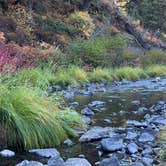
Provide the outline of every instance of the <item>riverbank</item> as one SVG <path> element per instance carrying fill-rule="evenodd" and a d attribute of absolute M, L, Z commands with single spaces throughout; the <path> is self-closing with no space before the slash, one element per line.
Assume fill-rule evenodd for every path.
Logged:
<path fill-rule="evenodd" d="M 66 144 L 61 147 L 57 148 L 64 160 L 73 157 L 85 157 L 93 165 L 101 163 L 100 164 L 107 162 L 104 158 L 109 158 L 108 161 L 116 162 L 122 165 L 129 165 L 138 161 L 144 165 L 146 161 L 152 162 L 157 165 L 160 161 L 158 157 L 158 151 L 162 145 L 157 143 L 156 134 L 159 132 L 160 124 L 166 121 L 162 118 L 165 118 L 165 102 L 161 102 L 160 100 L 165 99 L 166 95 L 165 91 L 166 83 L 165 79 L 155 79 L 137 81 L 135 82 L 124 80 L 120 82 L 115 82 L 107 84 L 102 83 L 98 84 L 87 84 L 81 88 L 78 85 L 77 87 L 69 86 L 66 90 L 61 92 L 65 96 L 68 101 L 68 105 L 79 112 L 82 113 L 85 121 L 89 126 L 89 132 L 80 134 L 79 138 L 72 140 L 73 144 L 68 147 Z M 48 159 L 25 153 L 25 155 L 18 155 L 17 157 L 17 163 L 22 160 L 27 159 L 39 161 L 46 165 Z M 116 142 L 121 143 L 122 146 L 110 151 L 111 147 L 103 146 L 108 142 L 114 139 L 113 143 L 108 143 L 108 146 Z M 143 144 L 140 140 L 142 134 L 144 139 L 148 138 L 144 137 L 149 134 L 148 139 L 153 138 L 150 140 L 146 140 Z M 8 159 L 9 162 L 16 161 L 16 159 Z M 151 107 L 156 101 L 160 101 L 152 107 Z M 86 143 L 79 143 L 78 139 L 82 142 L 86 141 Z M 138 151 L 133 153 L 133 148 Z M 5 164 L 5 158 L 1 159 Z M 128 152 L 130 148 L 131 152 Z M 78 160 L 74 161 L 78 163 Z M 94 126 L 99 126 L 95 128 Z"/>

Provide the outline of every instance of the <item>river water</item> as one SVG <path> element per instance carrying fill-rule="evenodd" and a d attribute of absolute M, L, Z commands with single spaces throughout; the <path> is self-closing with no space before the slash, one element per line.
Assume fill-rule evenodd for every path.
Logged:
<path fill-rule="evenodd" d="M 79 106 L 75 108 L 79 113 L 81 109 L 86 107 L 89 103 L 96 100 L 99 101 L 103 101 L 106 103 L 103 108 L 103 111 L 95 114 L 93 118 L 93 122 L 92 126 L 98 126 L 121 127 L 126 127 L 126 120 L 136 120 L 140 121 L 144 116 L 144 114 L 135 114 L 139 107 L 144 107 L 148 108 L 160 100 L 166 100 L 166 79 L 163 79 L 158 82 L 151 80 L 145 80 L 134 82 L 125 82 L 119 85 L 112 84 L 108 84 L 104 87 L 106 91 L 102 92 L 97 92 L 92 95 L 83 95 L 77 94 L 72 101 L 78 102 Z M 70 147 L 63 145 L 59 147 L 55 147 L 60 151 L 62 157 L 65 159 L 72 157 L 77 157 L 81 154 L 85 155 L 86 159 L 92 164 L 100 160 L 99 153 L 96 147 L 98 144 L 98 142 L 88 143 L 79 143 L 77 138 L 73 139 L 74 146 Z M 39 161 L 46 165 L 48 159 L 38 157 L 34 155 L 25 152 L 20 154 L 19 153 L 13 158 L 0 158 L 0 166 L 13 166 L 18 163 L 25 159 Z M 140 101 L 139 105 L 132 104 L 132 101 Z M 106 123 L 102 120 L 109 119 L 112 123 Z"/>

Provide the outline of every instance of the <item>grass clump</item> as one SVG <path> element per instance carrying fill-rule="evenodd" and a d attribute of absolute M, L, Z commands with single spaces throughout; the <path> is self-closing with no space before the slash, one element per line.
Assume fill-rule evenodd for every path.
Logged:
<path fill-rule="evenodd" d="M 146 68 L 146 72 L 150 77 L 165 76 L 166 76 L 166 66 L 164 65 L 153 65 L 151 66 L 150 66 Z"/>
<path fill-rule="evenodd" d="M 38 87 L 42 89 L 47 89 L 50 84 L 55 78 L 55 77 L 52 73 L 52 71 L 48 69 L 43 69 L 43 70 L 39 68 L 36 68 L 32 69 L 24 69 L 19 71 L 14 78 L 12 83 L 16 85 L 26 85 L 28 87 Z"/>
<path fill-rule="evenodd" d="M 75 84 L 88 82 L 88 77 L 85 71 L 82 69 L 76 66 L 71 66 L 67 68 L 61 68 L 55 73 L 56 79 L 54 83 L 56 84 L 60 84 L 60 85 L 64 86 L 72 84 Z"/>
<path fill-rule="evenodd" d="M 112 79 L 111 72 L 113 71 L 103 68 L 95 68 L 97 69 L 93 70 L 93 72 L 90 72 L 88 76 L 89 77 L 89 81 L 92 82 L 109 81 L 107 82 L 112 81 Z"/>
<path fill-rule="evenodd" d="M 37 90 L 32 89 L 24 87 L 16 87 L 9 90 L 6 85 L 0 85 L 0 118 L 0 129 L 2 137 L 0 141 L 3 142 L 4 140 L 4 146 L 9 147 L 15 147 L 20 150 L 21 149 L 27 150 L 33 148 L 39 148 L 52 147 L 59 144 L 63 141 L 69 136 L 74 136 L 75 134 L 71 127 L 75 125 L 79 126 L 81 124 L 81 120 L 78 114 L 73 113 L 69 110 L 61 110 L 50 100 L 44 96 L 39 96 Z"/>
<path fill-rule="evenodd" d="M 113 76 L 114 76 L 116 80 L 121 81 L 119 80 L 125 79 L 135 81 L 140 79 L 141 78 L 145 78 L 147 76 L 144 71 L 143 69 L 136 67 L 135 68 L 129 67 L 123 67 L 116 69 L 114 72 Z"/>

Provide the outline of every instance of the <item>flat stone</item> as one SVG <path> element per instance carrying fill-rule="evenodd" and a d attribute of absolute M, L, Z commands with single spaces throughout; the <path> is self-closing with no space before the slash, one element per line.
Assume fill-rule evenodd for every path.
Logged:
<path fill-rule="evenodd" d="M 120 166 L 120 164 L 117 158 L 116 157 L 113 157 L 104 159 L 100 162 L 99 166 Z"/>
<path fill-rule="evenodd" d="M 152 166 L 153 160 L 152 158 L 147 157 L 143 157 L 143 160 L 142 158 L 143 163 L 147 166 Z"/>
<path fill-rule="evenodd" d="M 50 158 L 47 163 L 48 166 L 65 166 L 65 164 L 64 160 L 60 157 L 52 157 L 54 158 Z"/>
<path fill-rule="evenodd" d="M 149 119 L 150 123 L 153 123 L 159 125 L 165 125 L 166 123 L 166 118 L 160 116 L 157 116 L 153 117 Z"/>
<path fill-rule="evenodd" d="M 135 139 L 137 137 L 137 133 L 136 132 L 132 132 L 128 131 L 126 137 L 126 139 L 131 140 Z"/>
<path fill-rule="evenodd" d="M 14 166 L 45 166 L 41 163 L 36 161 L 31 161 L 25 160 L 20 163 Z"/>
<path fill-rule="evenodd" d="M 133 163 L 129 166 L 144 166 L 144 164 L 140 162 L 136 162 L 134 163 Z"/>
<path fill-rule="evenodd" d="M 91 165 L 86 159 L 82 158 L 70 158 L 65 162 L 65 166 L 91 166 Z"/>
<path fill-rule="evenodd" d="M 81 113 L 82 115 L 91 116 L 95 115 L 94 114 L 94 112 L 90 109 L 87 107 L 83 109 L 82 108 Z"/>
<path fill-rule="evenodd" d="M 152 154 L 153 153 L 153 149 L 150 147 L 148 147 L 142 151 L 143 156 L 144 155 L 148 154 Z"/>
<path fill-rule="evenodd" d="M 106 103 L 102 101 L 94 101 L 89 104 L 90 107 L 95 107 L 102 106 Z"/>
<path fill-rule="evenodd" d="M 15 152 L 11 151 L 7 149 L 3 150 L 0 152 L 0 154 L 3 158 L 4 157 L 11 157 L 15 156 Z"/>
<path fill-rule="evenodd" d="M 110 127 L 105 127 L 95 126 L 93 127 L 88 131 L 81 136 L 79 140 L 81 142 L 87 142 L 99 140 L 103 138 L 106 138 L 110 136 L 110 134 L 114 134 L 113 131 L 114 130 Z"/>
<path fill-rule="evenodd" d="M 155 138 L 154 135 L 150 134 L 152 133 L 145 132 L 141 134 L 138 140 L 139 142 L 143 143 L 147 142 L 151 142 L 154 141 Z"/>
<path fill-rule="evenodd" d="M 35 149 L 29 150 L 30 153 L 34 153 L 42 157 L 48 157 L 46 158 L 53 157 L 59 157 L 60 153 L 54 148 L 49 148 L 51 149 Z"/>
<path fill-rule="evenodd" d="M 133 154 L 137 152 L 138 152 L 138 147 L 135 143 L 131 143 L 127 145 L 128 152 L 131 154 Z"/>
<path fill-rule="evenodd" d="M 133 105 L 140 105 L 140 101 L 138 100 L 134 100 L 130 103 Z"/>
<path fill-rule="evenodd" d="M 103 149 L 103 150 L 107 151 L 112 152 L 120 150 L 124 147 L 123 140 L 120 136 L 115 136 L 117 135 L 113 136 L 109 138 L 104 139 L 101 141 L 101 145 Z"/>
<path fill-rule="evenodd" d="M 147 127 L 149 125 L 145 122 L 141 122 L 134 120 L 127 120 L 126 124 L 128 125 L 126 126 L 130 126 L 141 127 Z"/>

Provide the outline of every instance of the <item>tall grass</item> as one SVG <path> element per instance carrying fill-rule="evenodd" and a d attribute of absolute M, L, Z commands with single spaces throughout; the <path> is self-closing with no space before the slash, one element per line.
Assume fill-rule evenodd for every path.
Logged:
<path fill-rule="evenodd" d="M 33 90 L 27 88 L 22 86 L 13 88 L 9 90 L 6 85 L 0 85 L 0 127 L 0 131 L 3 131 L 4 139 L 5 140 L 4 145 L 5 147 L 5 142 L 7 147 L 15 147 L 18 149 L 26 149 L 37 148 L 52 147 L 59 144 L 63 141 L 69 136 L 74 136 L 75 134 L 72 128 L 74 125 L 77 126 L 81 125 L 81 120 L 78 114 L 73 113 L 69 110 L 61 110 L 50 100 L 44 96 L 39 96 L 37 91 Z"/>
<path fill-rule="evenodd" d="M 136 67 L 135 68 L 129 67 L 122 67 L 120 68 L 119 68 L 115 70 L 113 75 L 114 77 L 114 79 L 119 81 L 123 79 L 131 80 L 135 81 L 141 79 L 139 78 L 143 78 L 147 77 L 147 76 L 143 69 Z"/>
<path fill-rule="evenodd" d="M 112 76 L 112 71 L 107 69 L 97 68 L 92 72 L 91 72 L 88 74 L 88 78 L 90 82 L 96 82 L 109 81 L 107 82 L 112 81 L 112 77 L 111 74 Z"/>
<path fill-rule="evenodd" d="M 151 66 L 150 66 L 146 68 L 146 72 L 150 77 L 165 76 L 166 76 L 166 66 L 164 65 L 153 65 Z"/>

